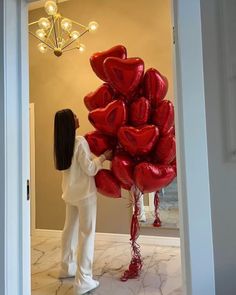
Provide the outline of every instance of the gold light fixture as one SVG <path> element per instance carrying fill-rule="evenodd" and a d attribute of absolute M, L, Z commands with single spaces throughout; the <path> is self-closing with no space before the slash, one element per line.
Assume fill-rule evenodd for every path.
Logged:
<path fill-rule="evenodd" d="M 59 57 L 65 52 L 73 50 L 79 50 L 79 52 L 84 52 L 86 46 L 79 41 L 82 36 L 89 32 L 93 33 L 97 30 L 98 26 L 97 22 L 92 21 L 86 26 L 79 23 L 67 17 L 62 16 L 58 11 L 58 7 L 57 2 L 53 1 L 47 1 L 44 7 L 48 17 L 42 17 L 37 21 L 33 22 L 29 24 L 29 33 L 41 42 L 37 45 L 38 49 L 41 53 L 45 53 L 49 50 L 53 51 L 56 56 Z M 32 31 L 33 27 L 37 25 L 36 31 Z"/>

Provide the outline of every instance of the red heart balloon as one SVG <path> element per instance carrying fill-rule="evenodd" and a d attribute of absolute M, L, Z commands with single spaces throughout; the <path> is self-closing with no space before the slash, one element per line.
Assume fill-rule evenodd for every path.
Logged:
<path fill-rule="evenodd" d="M 84 97 L 84 102 L 86 106 L 89 111 L 93 110 L 97 108 L 104 107 L 108 104 L 113 101 L 113 91 L 111 87 L 107 84 L 104 83 L 103 85 L 93 92 L 91 92 Z"/>
<path fill-rule="evenodd" d="M 107 80 L 111 86 L 122 94 L 128 96 L 132 94 L 142 79 L 144 71 L 144 63 L 142 59 L 138 58 L 133 58 L 123 59 L 112 57 L 108 57 L 104 62 L 104 70 L 107 76 Z"/>
<path fill-rule="evenodd" d="M 155 165 L 148 162 L 144 162 L 139 164 L 135 167 L 134 174 L 134 180 L 137 187 L 144 193 L 148 193 L 158 191 L 162 188 L 168 185 L 173 181 L 176 176 L 176 175 L 175 171 L 173 167 L 169 165 Z"/>
<path fill-rule="evenodd" d="M 144 76 L 144 96 L 151 101 L 151 102 L 153 106 L 157 106 L 160 101 L 164 98 L 167 92 L 168 88 L 168 80 L 159 72 L 155 69 L 151 68 L 146 71 L 146 72 Z"/>
<path fill-rule="evenodd" d="M 93 131 L 86 134 L 85 137 L 89 145 L 91 152 L 97 156 L 99 156 L 105 152 L 106 150 L 114 148 L 114 145 L 115 147 L 117 141 L 115 138 L 108 136 L 104 134 L 99 131 Z"/>
<path fill-rule="evenodd" d="M 174 124 L 174 107 L 172 102 L 168 100 L 163 100 L 157 107 L 154 111 L 152 117 L 152 121 L 159 129 L 161 134 L 163 134 L 167 133 Z"/>
<path fill-rule="evenodd" d="M 127 156 L 121 155 L 116 155 L 113 159 L 111 168 L 115 176 L 119 181 L 120 182 L 122 187 L 126 189 L 130 190 L 132 185 L 133 185 L 133 176 L 134 164 L 131 158 Z"/>
<path fill-rule="evenodd" d="M 127 153 L 124 149 L 123 147 L 119 142 L 118 140 L 118 143 L 115 148 L 114 151 L 114 155 L 113 153 L 114 157 L 116 155 L 127 155 Z"/>
<path fill-rule="evenodd" d="M 163 136 L 166 135 L 171 135 L 175 136 L 175 128 L 173 125 L 167 132 L 163 134 Z"/>
<path fill-rule="evenodd" d="M 176 157 L 170 164 L 174 169 L 177 176 L 177 168 Z"/>
<path fill-rule="evenodd" d="M 173 180 L 176 175 L 176 165 L 174 161 L 176 152 L 175 141 L 174 116 L 174 105 L 169 101 L 164 99 L 168 89 L 168 80 L 159 72 L 153 68 L 148 69 L 144 76 L 144 63 L 142 59 L 138 58 L 128 58 L 125 47 L 118 45 L 106 51 L 95 53 L 90 60 L 91 65 L 97 76 L 107 82 L 93 92 L 88 94 L 84 99 L 85 104 L 89 110 L 89 119 L 92 124 L 97 130 L 86 135 L 87 140 L 93 153 L 99 155 L 108 149 L 114 149 L 113 158 L 111 166 L 111 170 L 101 170 L 96 177 L 96 184 L 100 192 L 106 195 L 114 197 L 120 197 L 121 187 L 130 190 L 134 184 L 140 188 L 143 192 L 151 192 L 159 190 L 167 185 Z M 159 140 L 159 132 L 161 136 Z"/>
<path fill-rule="evenodd" d="M 147 154 L 151 151 L 157 140 L 159 135 L 159 132 L 157 127 L 153 125 L 149 125 L 139 129 L 129 126 L 124 126 L 120 128 L 118 134 L 118 138 L 120 142 L 127 151 L 133 156 L 139 155 L 143 155 Z"/>
<path fill-rule="evenodd" d="M 99 78 L 105 81 L 107 81 L 107 79 L 106 75 L 104 71 L 103 64 L 104 60 L 108 57 L 115 57 L 119 58 L 124 59 L 127 57 L 127 51 L 125 47 L 121 45 L 118 45 L 113 47 L 108 50 L 100 52 L 95 53 L 91 56 L 90 60 L 90 64 L 91 64 L 93 70 Z"/>
<path fill-rule="evenodd" d="M 148 100 L 144 97 L 142 97 L 134 101 L 130 106 L 130 118 L 129 118 L 132 125 L 135 126 L 145 125 L 148 121 L 150 113 L 150 104 Z"/>
<path fill-rule="evenodd" d="M 106 196 L 113 198 L 121 198 L 121 189 L 119 184 L 117 180 L 114 176 L 111 171 L 106 169 L 103 169 L 99 171 L 95 177 L 96 186 L 99 193 L 100 193 L 105 196 Z"/>
<path fill-rule="evenodd" d="M 119 128 L 126 123 L 126 117 L 127 119 L 126 111 L 126 107 L 124 102 L 122 101 L 114 101 L 110 103 L 104 108 L 95 109 L 89 113 L 89 119 L 91 123 L 94 127 L 102 132 L 103 132 L 110 135 L 116 135 L 118 131 Z"/>
<path fill-rule="evenodd" d="M 156 162 L 163 164 L 169 164 L 175 159 L 176 155 L 176 146 L 175 137 L 172 135 L 167 134 L 167 135 L 160 138 L 157 144 L 154 149 L 154 158 Z"/>

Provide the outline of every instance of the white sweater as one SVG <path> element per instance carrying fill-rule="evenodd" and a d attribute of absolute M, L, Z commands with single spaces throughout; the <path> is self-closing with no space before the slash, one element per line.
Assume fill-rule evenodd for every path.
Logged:
<path fill-rule="evenodd" d="M 92 157 L 89 146 L 86 140 L 83 136 L 77 136 L 75 140 L 74 153 L 72 158 L 72 162 L 70 168 L 62 172 L 63 176 L 62 181 L 62 198 L 67 202 L 71 203 L 75 203 L 80 200 L 88 197 L 95 194 L 97 190 L 96 189 L 94 177 L 97 173 L 102 167 L 102 164 L 105 159 L 104 154 L 99 157 L 92 159 Z"/>

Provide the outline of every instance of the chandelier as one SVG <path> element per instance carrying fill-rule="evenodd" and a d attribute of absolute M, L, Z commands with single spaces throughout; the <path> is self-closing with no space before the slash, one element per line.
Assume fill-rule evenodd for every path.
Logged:
<path fill-rule="evenodd" d="M 84 44 L 80 43 L 80 38 L 84 35 L 89 32 L 94 32 L 97 30 L 98 26 L 97 22 L 93 21 L 89 22 L 88 26 L 83 25 L 67 17 L 62 16 L 58 11 L 58 6 L 56 2 L 52 1 L 47 1 L 44 7 L 48 17 L 42 17 L 37 21 L 33 22 L 29 24 L 29 33 L 41 42 L 37 45 L 39 51 L 42 53 L 46 53 L 48 50 L 54 52 L 55 56 L 59 57 L 65 52 L 73 50 L 79 50 L 79 52 L 84 52 L 85 48 Z M 33 26 L 37 26 L 36 30 L 32 31 Z"/>

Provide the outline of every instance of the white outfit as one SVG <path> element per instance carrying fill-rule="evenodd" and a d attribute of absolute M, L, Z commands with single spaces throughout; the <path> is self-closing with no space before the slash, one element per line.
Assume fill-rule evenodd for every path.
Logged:
<path fill-rule="evenodd" d="M 83 294 L 92 289 L 98 286 L 98 283 L 92 279 L 92 270 L 94 249 L 94 245 L 96 221 L 96 214 L 97 204 L 96 189 L 94 177 L 102 167 L 102 163 L 105 159 L 104 155 L 101 156 L 92 160 L 91 153 L 87 142 L 83 136 L 77 136 L 75 142 L 74 152 L 72 160 L 71 167 L 63 172 L 62 189 L 63 193 L 62 197 L 66 203 L 66 215 L 65 224 L 62 235 L 61 277 L 66 277 L 75 276 L 75 294 Z"/>
<path fill-rule="evenodd" d="M 142 195 L 139 200 L 138 203 L 139 201 L 140 212 L 138 218 L 139 221 L 142 222 L 146 222 L 146 217 L 144 203 L 143 195 Z"/>
<path fill-rule="evenodd" d="M 62 189 L 63 193 L 62 198 L 67 202 L 71 203 L 75 203 L 96 193 L 96 189 L 94 177 L 97 173 L 102 167 L 102 163 L 105 159 L 104 155 L 101 156 L 92 160 L 90 149 L 88 144 L 85 138 L 81 136 L 77 136 L 75 142 L 74 153 L 72 159 L 71 167 L 68 169 L 63 171 Z"/>

